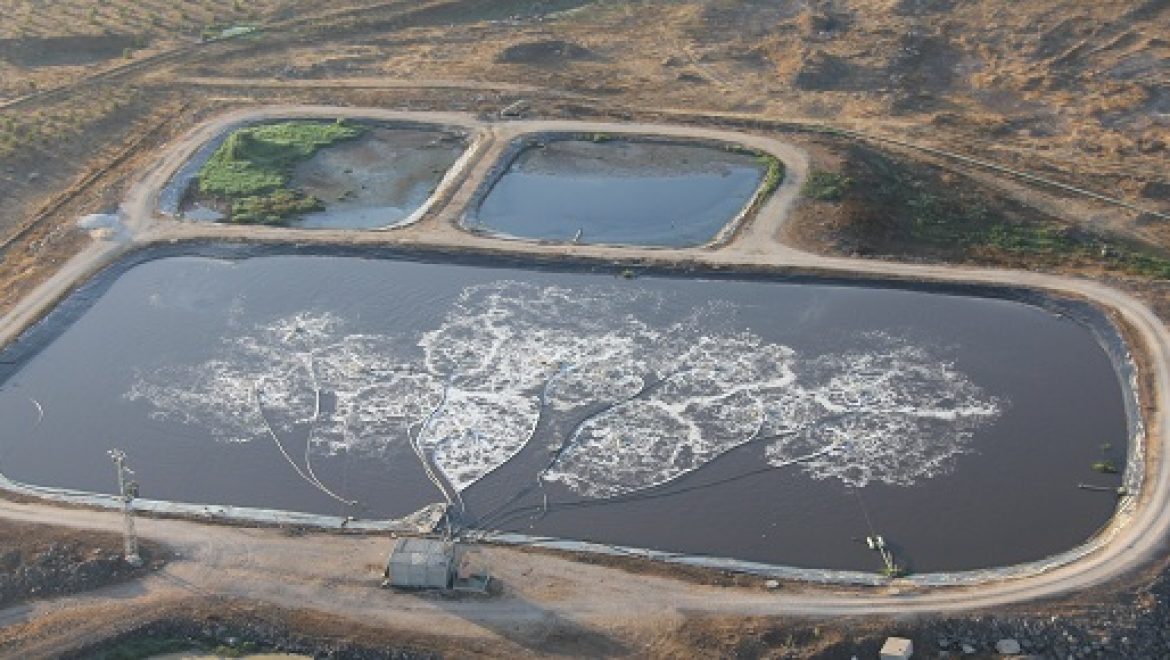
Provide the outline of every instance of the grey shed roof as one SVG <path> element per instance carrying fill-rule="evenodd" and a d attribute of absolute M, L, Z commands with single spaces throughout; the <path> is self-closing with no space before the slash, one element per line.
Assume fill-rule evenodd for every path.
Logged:
<path fill-rule="evenodd" d="M 414 587 L 449 588 L 452 577 L 455 557 L 455 543 L 428 539 L 404 538 L 398 540 L 388 560 L 388 576 L 393 586 Z"/>

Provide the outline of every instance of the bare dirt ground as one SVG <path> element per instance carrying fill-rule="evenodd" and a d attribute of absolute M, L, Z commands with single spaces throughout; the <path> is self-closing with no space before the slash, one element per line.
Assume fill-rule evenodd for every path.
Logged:
<path fill-rule="evenodd" d="M 48 525 L 6 521 L 0 521 L 0 607 L 32 598 L 43 598 L 92 589 L 137 578 L 149 571 L 151 566 L 135 569 L 125 564 L 122 557 L 122 536 L 113 533 L 76 530 Z M 162 552 L 156 545 L 149 544 L 141 548 L 141 555 L 152 565 L 161 560 Z"/>
<path fill-rule="evenodd" d="M 1164 168 L 1170 134 L 1169 5 L 1159 0 L 1102 2 L 898 0 L 790 3 L 709 0 L 622 2 L 602 0 L 337 2 L 326 7 L 296 0 L 112 3 L 27 1 L 6 4 L 0 37 L 0 312 L 13 312 L 35 287 L 56 275 L 61 295 L 80 274 L 126 246 L 92 241 L 72 223 L 79 215 L 116 208 L 142 171 L 198 121 L 233 107 L 307 103 L 491 114 L 522 98 L 531 117 L 654 122 L 736 129 L 779 139 L 807 155 L 808 168 L 853 174 L 876 152 L 939 193 L 961 187 L 1010 220 L 1105 234 L 1165 252 L 1170 238 L 1158 218 L 910 150 L 785 130 L 787 121 L 826 124 L 960 152 L 1108 194 L 1149 210 L 1170 212 L 1170 184 Z M 65 654 L 169 616 L 203 622 L 239 618 L 382 645 L 495 655 L 805 656 L 870 650 L 880 633 L 902 631 L 976 641 L 986 651 L 986 620 L 962 616 L 946 632 L 900 619 L 841 618 L 992 607 L 1003 615 L 1007 600 L 1050 598 L 1015 610 L 1026 629 L 1054 616 L 1165 621 L 1165 587 L 1160 566 L 1114 576 L 1165 557 L 1160 516 L 1151 516 L 1077 577 L 1059 572 L 998 599 L 970 594 L 813 594 L 789 586 L 774 594 L 740 583 L 723 588 L 497 548 L 488 553 L 508 590 L 492 602 L 447 601 L 372 590 L 370 574 L 386 548 L 385 540 L 342 537 L 285 537 L 272 530 L 228 529 L 152 520 L 145 533 L 176 548 L 184 557 L 141 582 L 0 610 L 2 655 L 44 657 Z M 1118 271 L 1102 258 L 977 249 L 945 250 L 895 232 L 911 211 L 898 205 L 816 202 L 785 195 L 788 224 L 750 223 L 725 251 L 696 254 L 567 249 L 563 252 L 605 259 L 651 259 L 846 271 L 888 276 L 998 281 L 990 270 L 945 268 L 946 263 L 1012 266 L 1011 280 L 1092 297 L 1128 310 L 1136 338 L 1150 349 L 1149 374 L 1165 383 L 1164 327 L 1138 300 L 1168 318 L 1170 289 L 1163 278 Z M 502 249 L 432 218 L 390 240 L 405 245 L 459 245 L 466 249 Z M 1076 655 L 1141 655 L 1116 640 L 1098 649 L 1081 631 L 1049 622 L 1043 648 L 1072 650 Z M 109 515 L 4 505 L 4 516 L 113 529 Z M 266 28 L 253 37 L 203 44 L 203 28 L 249 21 Z M 1090 277 L 1085 281 L 1051 277 L 1039 270 Z M 1170 511 L 1151 494 L 1145 510 Z M 513 244 L 506 250 L 536 256 L 529 245 Z M 1136 600 L 1139 605 L 1118 611 L 1113 600 Z M 773 241 L 780 232 L 803 253 Z M 60 62 L 63 42 L 78 58 Z M 908 268 L 888 261 L 931 262 Z"/>

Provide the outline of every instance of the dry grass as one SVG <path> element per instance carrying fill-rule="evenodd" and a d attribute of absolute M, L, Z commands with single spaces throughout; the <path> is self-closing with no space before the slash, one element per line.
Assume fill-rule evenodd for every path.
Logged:
<path fill-rule="evenodd" d="M 54 88 L 146 56 L 200 40 L 204 30 L 245 23 L 262 23 L 274 17 L 296 13 L 302 7 L 319 7 L 303 0 L 136 0 L 97 1 L 93 0 L 5 0 L 0 21 L 0 101 L 40 90 Z"/>
<path fill-rule="evenodd" d="M 112 156 L 119 144 L 131 136 L 138 120 L 154 111 L 155 107 L 168 105 L 149 98 L 139 90 L 123 88 L 103 88 L 93 92 L 85 104 L 66 102 L 46 104 L 31 110 L 0 110 L 0 197 L 6 200 L 8 213 L 0 221 L 0 238 L 6 238 L 14 227 L 21 226 L 28 215 L 34 213 L 45 199 L 68 188 L 71 181 L 89 168 L 91 162 Z M 93 136 L 101 136 L 98 142 L 93 142 Z"/>
<path fill-rule="evenodd" d="M 279 75 L 295 78 L 383 76 L 398 78 L 487 80 L 535 84 L 638 105 L 757 113 L 772 116 L 816 118 L 931 142 L 986 152 L 1000 159 L 1039 158 L 1072 165 L 1126 161 L 1128 166 L 1158 177 L 1170 138 L 1170 125 L 1160 118 L 1170 111 L 1164 64 L 1170 56 L 1170 8 L 1152 9 L 1135 18 L 1146 3 L 1122 2 L 1083 3 L 1071 0 L 951 2 L 947 0 L 859 0 L 848 3 L 789 3 L 711 0 L 622 2 L 599 0 L 586 3 L 547 3 L 543 19 L 496 20 L 503 11 L 485 12 L 483 2 L 469 1 L 386 31 L 365 32 L 360 19 L 334 35 L 251 52 L 246 60 L 226 60 L 201 67 L 200 75 Z M 554 57 L 528 62 L 507 61 L 502 55 L 515 45 L 558 41 L 590 51 L 591 58 Z M 329 36 L 327 25 L 316 36 Z"/>
<path fill-rule="evenodd" d="M 171 0 L 116 0 L 105 2 L 90 0 L 57 0 L 50 2 L 39 0 L 5 0 L 5 20 L 0 23 L 0 39 L 32 39 L 63 36 L 125 34 L 141 35 L 153 39 L 170 39 L 178 35 L 197 36 L 204 25 L 261 19 L 272 12 L 297 3 L 293 0 L 186 0 L 178 2 Z"/>
<path fill-rule="evenodd" d="M 123 111 L 142 97 L 140 91 L 123 88 L 107 88 L 98 91 L 84 104 L 64 103 L 38 108 L 32 111 L 0 110 L 0 159 L 14 157 L 27 158 L 39 162 L 60 152 L 61 146 L 75 140 L 86 132 L 94 122 Z"/>

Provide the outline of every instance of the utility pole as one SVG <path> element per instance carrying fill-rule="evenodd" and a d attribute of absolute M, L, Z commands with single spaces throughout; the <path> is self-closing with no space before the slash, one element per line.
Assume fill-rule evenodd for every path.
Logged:
<path fill-rule="evenodd" d="M 124 523 L 124 559 L 131 566 L 141 566 L 143 562 L 139 555 L 133 511 L 131 504 L 138 493 L 138 486 L 136 482 L 127 480 L 127 475 L 134 475 L 133 471 L 125 466 L 126 453 L 118 448 L 107 452 L 116 465 L 118 473 L 118 489 Z"/>

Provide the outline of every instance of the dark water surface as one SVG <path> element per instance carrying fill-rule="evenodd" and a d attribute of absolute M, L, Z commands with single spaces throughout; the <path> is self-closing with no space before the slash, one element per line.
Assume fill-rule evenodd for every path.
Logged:
<path fill-rule="evenodd" d="M 986 567 L 1037 559 L 1085 541 L 1114 511 L 1112 496 L 1078 490 L 1077 482 L 1119 483 L 1089 468 L 1106 453 L 1123 465 L 1127 434 L 1122 387 L 1109 359 L 1085 326 L 1019 302 L 921 292 L 806 283 L 640 277 L 342 256 L 268 255 L 231 261 L 199 256 L 159 257 L 92 283 L 0 357 L 0 420 L 0 471 L 18 481 L 109 493 L 115 484 L 107 449 L 126 449 L 145 497 L 378 517 L 402 516 L 440 498 L 406 438 L 415 438 L 463 494 L 467 521 L 533 533 L 811 567 L 877 570 L 879 559 L 857 540 L 874 528 L 916 572 Z M 355 510 L 329 497 L 326 490 L 361 501 Z"/>
<path fill-rule="evenodd" d="M 567 242 L 578 236 L 581 243 L 656 246 L 694 246 L 708 243 L 748 204 L 761 182 L 767 168 L 753 156 L 704 146 L 627 141 L 597 141 L 563 140 L 524 150 L 485 197 L 473 226 L 516 237 Z"/>

